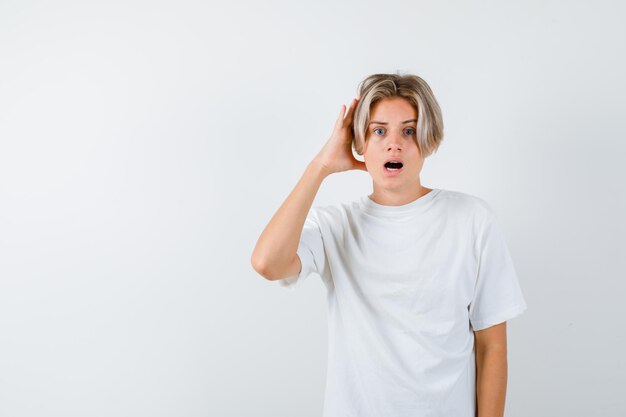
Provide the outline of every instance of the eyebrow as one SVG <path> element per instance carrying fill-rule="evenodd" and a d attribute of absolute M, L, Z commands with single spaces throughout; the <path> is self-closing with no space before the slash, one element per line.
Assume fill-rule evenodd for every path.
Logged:
<path fill-rule="evenodd" d="M 379 124 L 386 125 L 389 123 L 377 121 L 372 121 L 368 124 Z M 415 122 L 418 120 L 416 119 L 411 119 L 409 120 L 403 121 L 402 124 L 411 122 Z"/>

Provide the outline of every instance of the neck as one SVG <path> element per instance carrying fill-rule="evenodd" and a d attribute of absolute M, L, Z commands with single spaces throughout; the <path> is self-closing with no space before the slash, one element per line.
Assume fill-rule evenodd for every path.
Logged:
<path fill-rule="evenodd" d="M 426 187 L 424 187 L 419 182 L 417 186 L 413 186 L 408 190 L 400 190 L 378 189 L 375 184 L 373 193 L 369 195 L 369 198 L 375 202 L 382 205 L 395 206 L 404 205 L 416 200 L 433 190 Z"/>

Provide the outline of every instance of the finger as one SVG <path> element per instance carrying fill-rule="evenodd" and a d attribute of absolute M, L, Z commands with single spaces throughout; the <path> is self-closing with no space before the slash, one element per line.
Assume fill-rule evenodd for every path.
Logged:
<path fill-rule="evenodd" d="M 349 116 L 352 123 L 352 119 L 358 105 L 358 99 L 354 99 L 354 103 L 352 107 L 351 108 L 350 114 Z"/>
<path fill-rule="evenodd" d="M 350 126 L 352 123 L 352 117 L 357 104 L 357 102 L 354 98 L 351 102 L 350 106 L 344 119 L 345 123 L 343 124 L 346 126 Z"/>
<path fill-rule="evenodd" d="M 341 124 L 344 119 L 345 105 L 342 104 L 341 109 L 339 113 L 338 117 L 336 121 L 336 126 Z"/>

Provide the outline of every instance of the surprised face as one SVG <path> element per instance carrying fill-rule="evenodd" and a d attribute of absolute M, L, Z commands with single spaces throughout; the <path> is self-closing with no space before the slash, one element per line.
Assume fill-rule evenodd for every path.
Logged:
<path fill-rule="evenodd" d="M 390 97 L 382 99 L 374 104 L 370 110 L 370 120 L 366 131 L 363 155 L 367 170 L 372 177 L 374 184 L 374 195 L 391 193 L 395 195 L 407 194 L 412 195 L 416 189 L 421 189 L 419 176 L 423 165 L 424 160 L 418 148 L 416 139 L 417 111 L 410 102 L 401 97 Z"/>

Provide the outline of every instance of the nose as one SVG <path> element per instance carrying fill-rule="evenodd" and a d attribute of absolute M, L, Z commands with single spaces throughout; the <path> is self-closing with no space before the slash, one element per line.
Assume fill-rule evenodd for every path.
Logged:
<path fill-rule="evenodd" d="M 387 145 L 387 150 L 389 151 L 398 150 L 402 150 L 403 145 L 402 138 L 397 135 L 390 135 L 389 143 Z"/>

